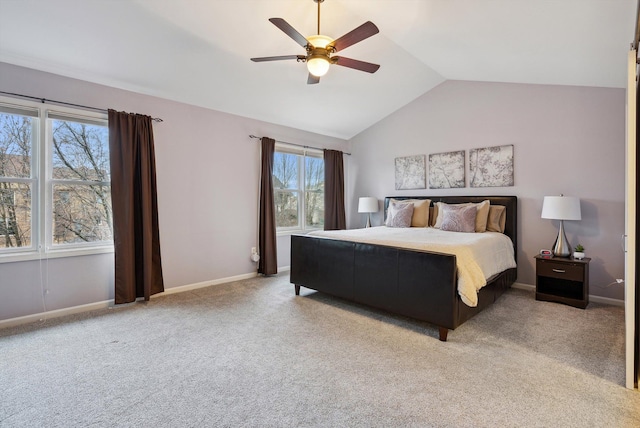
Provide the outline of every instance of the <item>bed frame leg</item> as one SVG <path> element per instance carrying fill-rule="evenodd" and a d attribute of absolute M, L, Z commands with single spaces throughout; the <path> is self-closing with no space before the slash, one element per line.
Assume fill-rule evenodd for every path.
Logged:
<path fill-rule="evenodd" d="M 300 288 L 301 286 L 297 284 L 293 284 L 295 285 L 295 295 L 300 295 Z"/>
<path fill-rule="evenodd" d="M 443 327 L 439 327 L 439 340 L 445 342 L 447 341 L 448 329 Z"/>

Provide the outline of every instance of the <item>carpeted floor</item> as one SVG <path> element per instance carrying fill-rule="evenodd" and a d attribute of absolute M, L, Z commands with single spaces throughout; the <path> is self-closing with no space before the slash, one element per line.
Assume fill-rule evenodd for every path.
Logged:
<path fill-rule="evenodd" d="M 347 303 L 306 289 L 296 298 L 286 275 L 253 279 L 155 298 L 148 302 L 0 330 L 0 427 L 245 427 L 504 427 L 640 427 L 640 393 L 624 388 L 624 309 L 591 303 L 586 310 L 535 300 L 531 291 L 511 289 L 493 306 L 449 334 L 448 343 L 440 342 L 433 326 Z"/>

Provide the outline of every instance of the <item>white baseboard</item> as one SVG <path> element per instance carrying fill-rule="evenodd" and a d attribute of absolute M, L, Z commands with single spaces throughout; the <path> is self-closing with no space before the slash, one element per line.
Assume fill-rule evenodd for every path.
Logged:
<path fill-rule="evenodd" d="M 165 291 L 151 296 L 153 298 L 192 290 L 211 286 L 253 278 L 257 276 L 256 272 L 245 274 L 230 277 L 222 278 L 220 279 L 207 281 L 175 287 L 165 289 Z"/>
<path fill-rule="evenodd" d="M 512 288 L 527 290 L 534 290 L 535 292 L 535 287 L 536 286 L 527 284 L 515 282 L 512 284 Z"/>
<path fill-rule="evenodd" d="M 287 272 L 285 271 L 290 271 L 290 266 L 286 266 L 282 267 L 278 267 L 277 270 L 278 273 Z"/>
<path fill-rule="evenodd" d="M 0 320 L 0 328 L 10 327 L 58 317 L 110 307 L 114 307 L 114 299 L 54 310 L 3 320 Z M 257 277 L 257 272 L 251 273 L 191 284 L 166 289 L 164 292 L 151 296 L 151 298 L 183 292 L 205 287 L 227 283 Z M 280 269 L 288 269 L 288 267 Z"/>
<path fill-rule="evenodd" d="M 626 305 L 625 304 L 624 300 L 615 299 L 606 297 L 600 296 L 589 295 L 589 301 L 592 302 L 606 304 L 616 306 L 624 307 Z"/>
<path fill-rule="evenodd" d="M 592 302 L 624 307 L 625 303 L 624 300 L 622 300 L 593 295 L 589 294 L 589 301 Z M 526 284 L 522 283 L 515 282 L 512 286 L 514 288 L 526 290 L 535 291 L 535 285 Z"/>
<path fill-rule="evenodd" d="M 4 320 L 0 320 L 0 328 L 10 327 L 59 317 L 84 312 L 106 308 L 114 305 L 114 300 L 107 300 L 105 301 L 92 303 L 54 310 L 13 318 Z"/>

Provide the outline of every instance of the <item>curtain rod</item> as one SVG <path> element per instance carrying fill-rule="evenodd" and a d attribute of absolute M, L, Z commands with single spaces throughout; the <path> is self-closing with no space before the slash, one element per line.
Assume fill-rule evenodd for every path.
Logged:
<path fill-rule="evenodd" d="M 41 103 L 45 103 L 58 104 L 68 106 L 77 107 L 91 110 L 104 113 L 108 113 L 108 110 L 105 109 L 88 106 L 61 101 L 51 100 L 49 99 L 20 94 L 2 91 L 0 91 L 0 94 L 3 94 L 16 97 L 20 97 L 40 101 Z M 151 118 L 155 122 L 163 122 L 163 119 L 159 118 Z"/>
<path fill-rule="evenodd" d="M 305 148 L 317 150 L 323 151 L 324 149 L 311 146 L 302 145 L 283 141 L 275 140 L 276 142 L 295 146 Z M 260 137 L 253 135 L 249 135 L 250 138 L 255 139 L 262 139 L 262 137 Z M 351 153 L 343 152 L 343 154 L 351 156 Z"/>

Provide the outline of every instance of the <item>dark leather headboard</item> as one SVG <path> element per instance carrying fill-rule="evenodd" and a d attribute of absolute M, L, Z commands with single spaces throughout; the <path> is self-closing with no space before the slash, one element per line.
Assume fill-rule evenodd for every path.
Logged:
<path fill-rule="evenodd" d="M 444 202 L 450 204 L 464 203 L 468 202 L 477 203 L 489 199 L 491 205 L 502 205 L 506 207 L 506 220 L 504 233 L 511 238 L 514 246 L 514 254 L 517 260 L 517 196 L 393 196 L 391 197 L 385 197 L 384 206 L 384 218 L 386 219 L 389 203 L 391 198 L 398 200 L 413 199 L 430 199 L 432 207 L 434 202 Z"/>

